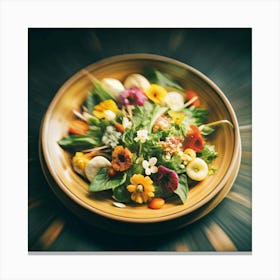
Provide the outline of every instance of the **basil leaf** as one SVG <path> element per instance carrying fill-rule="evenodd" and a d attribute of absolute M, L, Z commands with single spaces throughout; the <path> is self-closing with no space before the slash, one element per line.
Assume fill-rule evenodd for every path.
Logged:
<path fill-rule="evenodd" d="M 62 148 L 74 151 L 80 151 L 82 150 L 91 148 L 100 144 L 98 139 L 93 137 L 89 135 L 70 135 L 68 136 L 67 136 L 58 141 L 58 143 Z"/>
<path fill-rule="evenodd" d="M 96 192 L 112 189 L 113 189 L 123 184 L 126 180 L 127 175 L 126 173 L 122 173 L 121 176 L 111 177 L 107 174 L 108 168 L 103 168 L 99 170 L 99 171 L 92 181 L 89 186 L 89 191 Z"/>
<path fill-rule="evenodd" d="M 187 180 L 187 176 L 185 175 L 180 175 L 179 178 L 179 183 L 177 189 L 173 192 L 177 195 L 178 195 L 183 204 L 186 202 L 187 197 L 189 190 Z"/>

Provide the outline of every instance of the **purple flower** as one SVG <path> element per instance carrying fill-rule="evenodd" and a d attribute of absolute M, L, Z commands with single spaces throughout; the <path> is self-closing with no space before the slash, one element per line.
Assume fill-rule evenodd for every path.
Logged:
<path fill-rule="evenodd" d="M 132 105 L 136 105 L 143 106 L 144 102 L 147 101 L 147 98 L 140 88 L 134 87 L 135 88 L 126 89 L 125 91 L 121 92 L 119 96 L 119 100 L 118 100 L 120 105 L 126 105 L 124 106 Z"/>
<path fill-rule="evenodd" d="M 172 192 L 173 192 L 177 189 L 179 181 L 179 180 L 178 176 L 176 172 L 163 166 L 159 166 L 158 168 L 157 179 L 157 184 L 160 186 L 164 187 L 168 190 Z"/>

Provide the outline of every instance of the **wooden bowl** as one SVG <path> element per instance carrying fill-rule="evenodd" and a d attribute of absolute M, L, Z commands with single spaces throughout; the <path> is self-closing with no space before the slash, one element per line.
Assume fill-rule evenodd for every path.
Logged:
<path fill-rule="evenodd" d="M 99 79 L 110 77 L 123 80 L 131 73 L 144 73 L 145 67 L 150 66 L 169 74 L 185 88 L 195 90 L 199 94 L 201 101 L 201 107 L 208 109 L 210 117 L 209 122 L 226 119 L 233 123 L 234 129 L 227 125 L 221 125 L 209 140 L 210 144 L 214 144 L 220 156 L 213 163 L 218 169 L 216 173 L 198 184 L 190 190 L 186 203 L 182 205 L 177 198 L 170 198 L 162 209 L 152 210 L 145 205 L 120 208 L 113 206 L 110 192 L 104 192 L 92 194 L 88 192 L 88 183 L 72 170 L 70 154 L 62 149 L 56 142 L 67 135 L 69 124 L 74 117 L 72 112 L 73 108 L 78 110 L 85 99 L 92 84 L 89 78 L 82 70 L 69 79 L 59 90 L 50 105 L 42 122 L 41 131 L 41 139 L 43 155 L 46 165 L 52 177 L 62 191 L 72 200 L 88 211 L 101 216 L 119 221 L 137 223 L 151 223 L 167 221 L 187 215 L 197 210 L 216 196 L 227 183 L 230 178 L 234 178 L 238 172 L 240 163 L 240 139 L 238 123 L 232 107 L 226 97 L 214 83 L 197 70 L 185 64 L 169 58 L 148 54 L 131 54 L 108 58 L 87 67 L 85 69 Z"/>

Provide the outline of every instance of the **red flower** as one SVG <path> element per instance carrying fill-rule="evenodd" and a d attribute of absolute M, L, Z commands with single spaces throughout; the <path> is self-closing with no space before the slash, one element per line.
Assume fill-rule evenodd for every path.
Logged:
<path fill-rule="evenodd" d="M 163 166 L 159 166 L 158 168 L 157 179 L 157 184 L 162 187 L 164 187 L 168 190 L 172 192 L 173 192 L 177 189 L 179 181 L 179 180 L 178 176 L 176 172 Z"/>
<path fill-rule="evenodd" d="M 191 128 L 189 132 L 187 134 L 183 142 L 183 150 L 187 149 L 185 148 L 190 148 L 197 152 L 201 152 L 204 145 L 204 140 L 201 134 L 199 129 L 194 125 L 191 125 L 190 128 Z"/>

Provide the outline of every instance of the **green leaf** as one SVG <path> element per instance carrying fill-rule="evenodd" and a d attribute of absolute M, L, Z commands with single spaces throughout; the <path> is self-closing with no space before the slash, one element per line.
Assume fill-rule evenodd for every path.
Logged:
<path fill-rule="evenodd" d="M 195 107 L 192 107 L 186 110 L 190 110 L 192 114 L 192 118 L 194 119 L 194 124 L 197 126 L 199 126 L 203 124 L 207 123 L 209 115 L 207 109 Z"/>
<path fill-rule="evenodd" d="M 156 197 L 167 198 L 173 195 L 173 192 L 171 192 L 165 188 L 158 186 L 154 184 L 155 193 L 154 191 L 155 198 Z"/>
<path fill-rule="evenodd" d="M 189 190 L 187 180 L 187 176 L 184 174 L 183 174 L 179 176 L 179 183 L 177 189 L 173 192 L 177 195 L 178 195 L 183 204 L 186 202 L 187 197 Z"/>
<path fill-rule="evenodd" d="M 206 144 L 203 147 L 202 152 L 198 154 L 198 157 L 202 158 L 207 164 L 211 163 L 217 156 L 218 158 L 218 154 L 215 150 L 215 146 L 214 145 L 210 145 Z"/>
<path fill-rule="evenodd" d="M 89 187 L 89 191 L 96 192 L 112 189 L 113 189 L 123 184 L 126 180 L 127 174 L 125 173 L 123 173 L 119 176 L 113 177 L 109 177 L 108 172 L 107 174 L 108 168 L 103 168 L 99 170 L 99 171 L 96 175 L 93 180 L 90 184 Z"/>
<path fill-rule="evenodd" d="M 80 151 L 82 150 L 91 148 L 100 144 L 100 140 L 90 135 L 70 135 L 68 136 L 67 136 L 58 141 L 58 144 L 63 148 L 69 150 L 76 151 Z"/>
<path fill-rule="evenodd" d="M 174 88 L 175 89 L 182 90 L 184 89 L 167 74 L 161 72 L 153 68 L 147 68 L 146 70 L 146 74 L 150 82 L 160 85 L 164 87 Z"/>
<path fill-rule="evenodd" d="M 125 185 L 123 185 L 118 187 L 117 187 L 113 189 L 113 198 L 118 201 L 121 202 L 129 202 L 131 201 L 130 196 L 131 196 L 130 192 L 128 192 Z"/>
<path fill-rule="evenodd" d="M 93 108 L 101 101 L 97 94 L 96 94 L 93 92 L 89 92 L 86 100 L 86 104 L 85 104 L 90 114 L 91 113 L 93 112 Z"/>
<path fill-rule="evenodd" d="M 99 81 L 95 81 L 94 84 L 94 93 L 98 95 L 98 96 L 102 101 L 104 100 L 111 99 L 115 101 L 116 101 L 115 95 L 114 97 L 111 93 L 110 93 L 104 89 Z"/>

